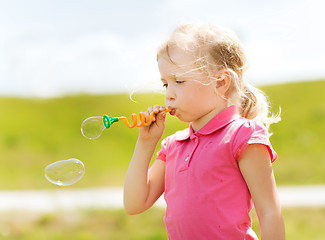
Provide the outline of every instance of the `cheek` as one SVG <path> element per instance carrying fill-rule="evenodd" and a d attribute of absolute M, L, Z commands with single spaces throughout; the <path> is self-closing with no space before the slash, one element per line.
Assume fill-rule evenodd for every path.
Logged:
<path fill-rule="evenodd" d="M 216 98 L 217 94 L 216 92 L 211 85 L 198 85 L 195 89 L 194 87 L 192 94 L 195 94 L 202 99 L 206 99 L 210 100 Z"/>
<path fill-rule="evenodd" d="M 183 87 L 182 91 L 179 91 L 178 98 L 178 100 L 182 100 L 184 103 L 184 101 L 191 102 L 195 101 L 198 97 L 200 94 L 201 96 L 201 92 L 197 87 L 189 86 L 188 86 L 184 88 Z"/>
<path fill-rule="evenodd" d="M 196 87 L 190 87 L 185 90 L 186 91 L 181 91 L 181 92 L 177 97 L 178 103 L 188 107 L 191 108 L 193 107 L 196 108 L 202 104 L 204 100 L 205 96 L 206 93 L 199 87 L 198 86 Z"/>

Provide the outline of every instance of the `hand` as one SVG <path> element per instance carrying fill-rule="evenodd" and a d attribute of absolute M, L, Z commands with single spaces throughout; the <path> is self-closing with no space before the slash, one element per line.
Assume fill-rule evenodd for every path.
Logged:
<path fill-rule="evenodd" d="M 139 140 L 148 141 L 153 141 L 158 142 L 162 135 L 164 131 L 165 125 L 165 118 L 166 116 L 165 107 L 163 106 L 156 105 L 152 107 L 149 107 L 145 113 L 144 113 L 146 118 L 146 122 L 148 122 L 150 114 L 154 112 L 153 120 L 150 126 L 146 127 L 147 126 L 143 126 L 139 128 Z"/>

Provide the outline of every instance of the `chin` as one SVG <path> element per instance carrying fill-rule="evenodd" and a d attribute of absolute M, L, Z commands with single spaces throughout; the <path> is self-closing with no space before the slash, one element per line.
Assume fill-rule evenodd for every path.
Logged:
<path fill-rule="evenodd" d="M 184 117 L 177 115 L 176 116 L 180 121 L 184 122 L 189 123 L 193 121 L 193 119 L 184 118 Z"/>

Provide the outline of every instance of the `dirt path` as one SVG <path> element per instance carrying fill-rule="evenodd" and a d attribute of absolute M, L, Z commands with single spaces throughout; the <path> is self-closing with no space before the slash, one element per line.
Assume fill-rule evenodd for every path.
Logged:
<path fill-rule="evenodd" d="M 28 211 L 39 212 L 67 211 L 69 210 L 88 209 L 123 208 L 123 192 L 122 188 L 102 188 L 80 189 L 61 188 L 57 190 L 37 190 L 15 191 L 0 191 L 0 212 Z M 325 185 L 321 185 L 319 186 L 284 186 L 278 188 L 281 204 L 284 207 L 325 207 Z M 157 202 L 154 206 L 165 208 L 165 203 L 162 197 Z"/>

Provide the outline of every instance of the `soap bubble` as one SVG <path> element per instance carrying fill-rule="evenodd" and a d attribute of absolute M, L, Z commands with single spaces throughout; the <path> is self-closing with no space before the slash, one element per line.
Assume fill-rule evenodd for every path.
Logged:
<path fill-rule="evenodd" d="M 80 160 L 73 158 L 70 159 L 57 161 L 45 167 L 45 176 L 47 180 L 54 184 L 61 186 L 66 186 L 71 185 L 75 183 L 81 179 L 85 172 L 85 168 L 83 163 Z"/>
<path fill-rule="evenodd" d="M 83 136 L 89 139 L 97 139 L 102 133 L 105 129 L 105 127 L 103 121 L 103 117 L 99 116 L 93 116 L 95 117 L 90 117 L 83 121 L 82 125 L 81 126 L 81 131 Z"/>

